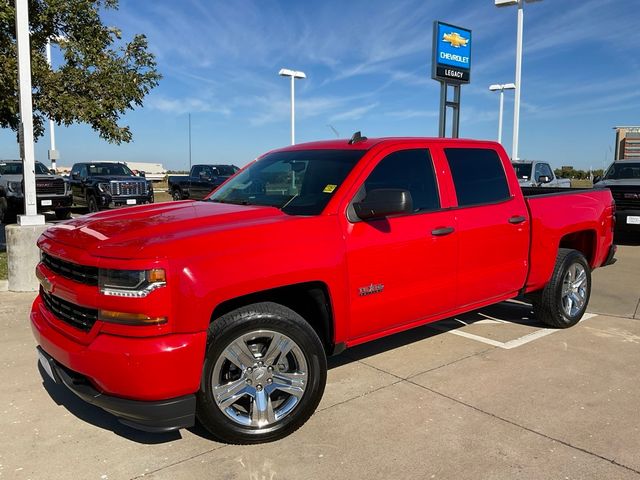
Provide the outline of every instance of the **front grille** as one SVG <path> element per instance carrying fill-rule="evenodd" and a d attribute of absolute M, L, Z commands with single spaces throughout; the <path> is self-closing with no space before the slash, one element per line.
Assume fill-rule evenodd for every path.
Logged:
<path fill-rule="evenodd" d="M 616 208 L 619 210 L 640 210 L 640 186 L 610 186 L 613 198 L 616 204 Z"/>
<path fill-rule="evenodd" d="M 36 195 L 65 195 L 65 185 L 63 179 L 36 179 Z"/>
<path fill-rule="evenodd" d="M 98 316 L 98 310 L 79 306 L 48 293 L 41 287 L 40 290 L 40 295 L 47 309 L 62 321 L 74 327 L 84 331 L 90 331 L 97 320 Z"/>
<path fill-rule="evenodd" d="M 132 181 L 111 181 L 111 188 L 112 196 L 139 196 L 146 195 L 146 182 Z"/>
<path fill-rule="evenodd" d="M 64 277 L 87 285 L 94 286 L 98 285 L 98 267 L 84 266 L 69 262 L 50 255 L 42 251 L 42 256 L 41 260 L 43 264 L 47 266 L 51 271 Z"/>

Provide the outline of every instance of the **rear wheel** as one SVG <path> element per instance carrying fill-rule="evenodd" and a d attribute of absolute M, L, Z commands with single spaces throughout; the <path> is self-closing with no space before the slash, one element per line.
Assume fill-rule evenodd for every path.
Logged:
<path fill-rule="evenodd" d="M 538 319 L 550 326 L 558 328 L 567 328 L 576 324 L 582 317 L 586 310 L 590 296 L 591 288 L 591 269 L 584 255 L 577 250 L 567 249 L 559 249 L 555 267 L 550 281 L 541 292 L 532 296 L 534 311 Z"/>
<path fill-rule="evenodd" d="M 197 414 L 199 421 L 216 437 L 225 442 L 245 444 L 268 442 L 284 437 L 297 429 L 312 415 L 322 396 L 326 381 L 326 359 L 321 341 L 308 323 L 294 311 L 278 304 L 265 302 L 247 306 L 229 313 L 214 321 L 209 330 L 209 343 L 198 397 Z"/>

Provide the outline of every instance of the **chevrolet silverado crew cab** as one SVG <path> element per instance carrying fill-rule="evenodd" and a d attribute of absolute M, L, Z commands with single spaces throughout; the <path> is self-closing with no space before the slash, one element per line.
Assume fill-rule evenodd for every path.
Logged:
<path fill-rule="evenodd" d="M 608 188 L 612 193 L 616 206 L 616 229 L 619 231 L 636 232 L 640 231 L 640 161 L 626 160 L 622 160 L 612 163 L 605 173 L 602 179 L 595 179 L 594 189 Z"/>
<path fill-rule="evenodd" d="M 590 298 L 592 269 L 611 263 L 616 249 L 612 244 L 613 204 L 609 190 L 532 189 L 532 196 L 524 196 L 506 152 L 495 142 L 452 139 L 402 138 L 372 139 L 356 136 L 351 140 L 299 144 L 268 153 L 242 170 L 202 201 L 186 200 L 94 214 L 48 228 L 38 241 L 42 257 L 36 272 L 42 286 L 30 313 L 42 369 L 83 399 L 114 414 L 125 424 L 148 431 L 164 431 L 193 425 L 196 418 L 217 438 L 232 443 L 257 443 L 281 438 L 301 426 L 313 414 L 326 386 L 327 356 L 368 341 L 525 294 L 530 295 L 538 321 L 557 328 L 571 327 L 581 319 Z"/>
<path fill-rule="evenodd" d="M 168 189 L 173 199 L 177 201 L 185 199 L 202 199 L 207 196 L 210 192 L 219 186 L 230 177 L 239 171 L 239 168 L 233 165 L 193 165 L 188 176 L 168 176 Z"/>
<path fill-rule="evenodd" d="M 68 183 L 60 176 L 52 174 L 42 162 L 35 162 L 36 193 L 37 211 L 41 212 L 50 211 L 55 212 L 57 219 L 65 219 L 70 218 L 72 198 Z M 24 212 L 24 199 L 23 186 L 24 182 L 23 171 L 23 162 L 19 160 L 0 160 L 0 223 L 7 223 L 14 222 L 18 213 Z"/>
<path fill-rule="evenodd" d="M 154 196 L 152 182 L 136 175 L 124 163 L 108 162 L 93 162 L 91 163 L 77 163 L 73 165 L 70 176 L 70 183 L 73 194 L 73 201 L 76 206 L 87 208 L 89 212 L 96 212 L 104 209 L 150 203 L 154 203 Z"/>

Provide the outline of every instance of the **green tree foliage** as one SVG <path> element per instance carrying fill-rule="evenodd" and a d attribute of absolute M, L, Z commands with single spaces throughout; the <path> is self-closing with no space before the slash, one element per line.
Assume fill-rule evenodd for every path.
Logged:
<path fill-rule="evenodd" d="M 135 106 L 142 106 L 145 95 L 158 84 L 161 77 L 156 68 L 155 56 L 147 51 L 147 41 L 145 35 L 135 35 L 130 42 L 123 41 L 119 29 L 102 25 L 100 10 L 118 8 L 118 0 L 29 0 L 29 11 L 31 38 L 34 132 L 36 139 L 43 134 L 45 121 L 50 117 L 58 124 L 68 126 L 74 123 L 87 123 L 104 139 L 113 143 L 129 142 L 133 136 L 128 126 L 119 125 L 120 117 Z M 18 131 L 19 115 L 17 56 L 15 33 L 15 0 L 0 0 L 0 127 Z M 57 37 L 64 57 L 62 64 L 50 70 L 46 60 L 46 39 Z"/>
<path fill-rule="evenodd" d="M 590 179 L 590 172 L 594 177 L 603 175 L 603 169 L 591 170 L 593 171 L 576 170 L 570 166 L 566 166 L 564 167 L 555 169 L 554 172 L 557 178 L 583 179 Z"/>

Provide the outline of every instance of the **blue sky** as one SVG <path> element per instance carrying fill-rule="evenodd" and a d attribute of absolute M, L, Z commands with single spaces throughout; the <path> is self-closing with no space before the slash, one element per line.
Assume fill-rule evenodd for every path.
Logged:
<path fill-rule="evenodd" d="M 290 143 L 289 82 L 276 74 L 283 67 L 306 71 L 308 79 L 296 82 L 296 143 L 336 137 L 329 124 L 346 138 L 358 129 L 368 136 L 437 136 L 439 84 L 430 78 L 432 24 L 435 19 L 473 29 L 472 83 L 462 87 L 461 137 L 489 139 L 497 138 L 498 95 L 487 90 L 490 84 L 514 81 L 516 22 L 516 7 L 495 8 L 492 0 L 456 1 L 451 0 L 273 1 L 121 0 L 120 10 L 105 12 L 105 23 L 121 27 L 126 38 L 136 33 L 146 33 L 164 79 L 146 99 L 144 106 L 123 118 L 135 134 L 132 143 L 116 146 L 103 142 L 88 126 L 57 127 L 56 138 L 62 165 L 102 159 L 159 162 L 174 170 L 188 167 L 188 112 L 192 117 L 192 163 L 233 163 L 242 166 L 265 151 Z M 549 160 L 555 168 L 564 165 L 599 168 L 612 158 L 614 140 L 613 125 L 640 125 L 640 14 L 631 1 L 607 0 L 546 0 L 525 5 L 524 51 L 520 146 L 520 158 Z M 0 158 L 14 158 L 19 154 L 13 131 L 0 130 Z M 503 145 L 511 152 L 513 93 L 506 92 Z M 36 145 L 37 159 L 46 161 L 49 138 L 47 133 Z"/>

